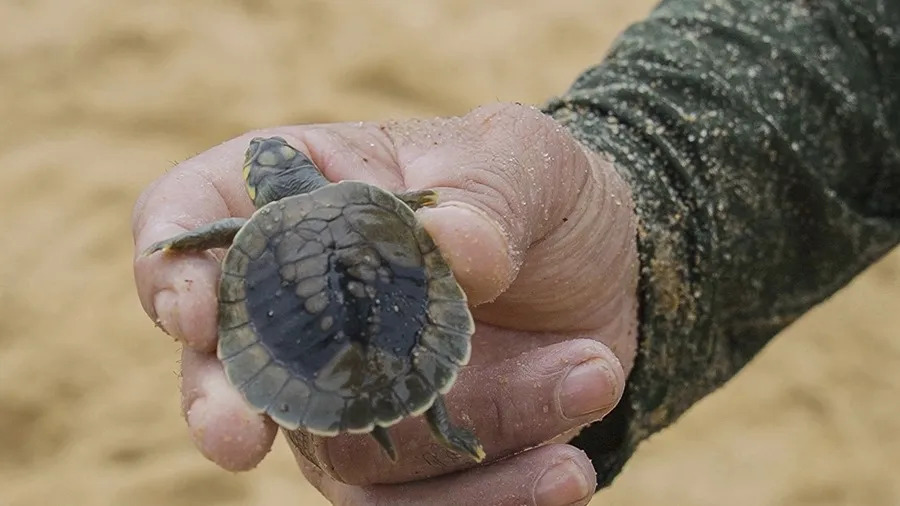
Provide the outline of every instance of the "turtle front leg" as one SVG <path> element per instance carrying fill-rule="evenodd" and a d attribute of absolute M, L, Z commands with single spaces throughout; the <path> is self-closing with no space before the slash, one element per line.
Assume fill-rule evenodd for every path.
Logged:
<path fill-rule="evenodd" d="M 148 256 L 158 251 L 173 252 L 197 252 L 210 249 L 230 246 L 235 236 L 248 220 L 243 218 L 229 218 L 217 221 L 153 244 L 143 252 L 143 256 Z"/>
<path fill-rule="evenodd" d="M 438 201 L 438 194 L 433 190 L 422 190 L 418 191 L 410 191 L 396 194 L 394 195 L 415 211 L 423 207 L 432 207 L 437 205 Z"/>
<path fill-rule="evenodd" d="M 432 406 L 426 413 L 426 419 L 436 439 L 444 445 L 457 453 L 467 455 L 477 462 L 481 462 L 486 456 L 481 444 L 473 433 L 466 429 L 453 426 L 450 421 L 449 415 L 442 396 L 438 394 Z"/>

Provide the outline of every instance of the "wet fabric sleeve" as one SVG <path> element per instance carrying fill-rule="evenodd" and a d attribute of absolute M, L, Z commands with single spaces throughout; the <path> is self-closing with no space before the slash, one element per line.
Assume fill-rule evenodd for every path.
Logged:
<path fill-rule="evenodd" d="M 549 102 L 544 110 L 569 128 L 587 146 L 609 157 L 633 190 L 639 218 L 640 292 L 640 339 L 637 360 L 622 403 L 606 419 L 586 429 L 574 442 L 593 458 L 600 487 L 610 483 L 641 441 L 673 422 L 690 406 L 735 375 L 775 334 L 836 290 L 900 242 L 900 2 L 891 0 L 672 0 L 662 2 L 644 21 L 631 27 L 616 41 L 604 62 L 581 75 L 566 94 Z"/>

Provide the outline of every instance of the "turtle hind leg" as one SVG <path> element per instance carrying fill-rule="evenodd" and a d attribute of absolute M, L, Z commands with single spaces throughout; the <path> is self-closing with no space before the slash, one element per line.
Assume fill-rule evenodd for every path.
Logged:
<path fill-rule="evenodd" d="M 397 462 L 397 454 L 389 434 L 386 428 L 376 425 L 375 425 L 371 433 L 371 435 L 379 444 L 385 452 L 393 462 Z"/>
<path fill-rule="evenodd" d="M 480 462 L 485 458 L 485 453 L 481 444 L 473 433 L 466 429 L 452 425 L 442 396 L 438 394 L 432 406 L 426 413 L 426 419 L 436 439 L 444 445 L 457 453 L 468 455 L 476 462 Z"/>
<path fill-rule="evenodd" d="M 235 236 L 247 221 L 243 218 L 229 218 L 216 221 L 151 245 L 141 255 L 148 256 L 159 251 L 188 252 L 195 252 L 215 248 L 230 246 Z"/>
<path fill-rule="evenodd" d="M 395 194 L 395 196 L 406 204 L 415 211 L 423 207 L 432 207 L 437 205 L 438 201 L 438 194 L 433 190 L 419 190 L 415 191 L 411 191 Z"/>

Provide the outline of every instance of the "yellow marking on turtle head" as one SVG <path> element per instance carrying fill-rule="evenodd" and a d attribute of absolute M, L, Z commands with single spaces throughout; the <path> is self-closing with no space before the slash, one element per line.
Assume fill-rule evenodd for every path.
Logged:
<path fill-rule="evenodd" d="M 296 156 L 297 152 L 295 149 L 288 145 L 284 145 L 280 147 L 280 151 L 282 156 L 285 160 L 289 160 Z"/>
<path fill-rule="evenodd" d="M 270 150 L 266 150 L 259 153 L 256 158 L 257 163 L 261 165 L 270 167 L 275 165 L 278 161 L 278 159 L 274 153 Z"/>
<path fill-rule="evenodd" d="M 255 186 L 250 183 L 250 179 L 251 163 L 247 163 L 249 164 L 244 165 L 242 173 L 245 183 L 246 188 L 251 200 L 255 201 L 257 191 Z"/>

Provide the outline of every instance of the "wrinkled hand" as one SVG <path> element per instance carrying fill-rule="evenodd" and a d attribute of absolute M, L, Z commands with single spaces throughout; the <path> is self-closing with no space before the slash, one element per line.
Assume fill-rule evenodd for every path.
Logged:
<path fill-rule="evenodd" d="M 620 398 L 636 345 L 636 282 L 635 218 L 626 187 L 608 163 L 576 142 L 566 130 L 533 108 L 511 105 L 483 107 L 459 118 L 379 124 L 339 124 L 286 127 L 247 134 L 185 161 L 152 184 L 137 201 L 133 223 L 136 253 L 159 240 L 223 217 L 248 216 L 254 211 L 241 177 L 242 154 L 253 135 L 280 135 L 313 159 L 329 180 L 359 179 L 393 190 L 436 188 L 440 205 L 417 213 L 447 258 L 469 298 L 477 324 L 471 360 L 447 398 L 453 420 L 474 430 L 487 451 L 487 464 L 477 467 L 434 442 L 422 418 L 407 419 L 390 429 L 400 457 L 393 465 L 371 439 L 361 434 L 322 439 L 298 432 L 286 434 L 303 472 L 331 501 L 341 504 L 468 503 L 552 504 L 587 503 L 596 480 L 588 457 L 566 443 L 582 427 L 605 416 Z M 193 439 L 202 453 L 225 469 L 238 470 L 253 468 L 271 448 L 277 428 L 268 418 L 251 412 L 228 383 L 216 358 L 216 289 L 222 251 L 198 254 L 135 256 L 135 277 L 140 298 L 147 315 L 183 343 L 183 408 Z"/>

